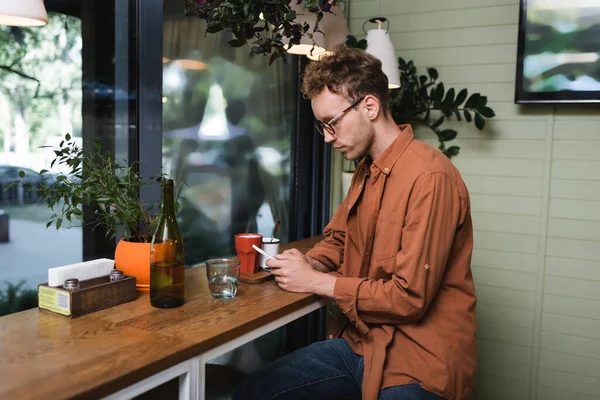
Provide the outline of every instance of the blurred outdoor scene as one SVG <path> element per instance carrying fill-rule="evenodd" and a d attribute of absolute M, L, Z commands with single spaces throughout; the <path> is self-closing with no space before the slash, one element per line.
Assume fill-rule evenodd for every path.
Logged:
<path fill-rule="evenodd" d="M 23 290 L 36 288 L 37 284 L 47 281 L 47 268 L 80 261 L 82 257 L 81 228 L 58 230 L 44 228 L 52 212 L 46 205 L 39 203 L 34 194 L 16 186 L 7 191 L 9 183 L 19 178 L 19 171 L 25 171 L 23 180 L 35 184 L 52 179 L 59 170 L 49 168 L 54 155 L 51 150 L 40 147 L 57 145 L 65 133 L 70 133 L 81 142 L 82 116 L 82 45 L 80 20 L 66 15 L 50 14 L 48 25 L 42 29 L 38 28 L 0 26 L 0 208 L 7 230 L 8 242 L 0 243 L 0 313 L 6 313 L 25 307 L 15 303 L 20 301 L 31 302 L 31 297 L 23 300 Z M 51 174 L 40 176 L 39 171 L 45 168 L 51 170 Z"/>
<path fill-rule="evenodd" d="M 553 92 L 565 90 L 574 91 L 600 91 L 600 3 L 586 0 L 528 0 L 526 13 L 527 17 L 524 62 L 524 89 L 531 92 Z"/>
<path fill-rule="evenodd" d="M 290 207 L 292 134 L 296 118 L 295 90 L 294 63 L 268 65 L 268 57 L 250 57 L 248 49 L 229 47 L 227 34 L 205 35 L 204 21 L 184 17 L 182 1 L 167 1 L 165 5 L 163 53 L 163 130 L 161 166 L 163 172 L 180 184 L 178 221 L 184 238 L 187 266 L 198 264 L 209 258 L 235 254 L 234 235 L 241 232 L 257 232 L 269 237 L 277 219 L 281 221 L 278 237 L 284 242 L 288 240 Z M 116 153 L 119 161 L 127 157 L 128 143 L 137 131 L 136 120 L 130 116 L 132 105 L 137 100 L 131 86 L 132 79 L 119 83 L 134 61 L 135 55 L 118 46 L 109 61 L 113 63 L 114 83 L 85 79 L 85 73 L 94 63 L 86 49 L 85 29 L 80 18 L 49 12 L 49 24 L 42 28 L 0 26 L 0 239 L 3 219 L 7 223 L 9 241 L 0 241 L 0 314 L 22 307 L 14 305 L 18 294 L 47 281 L 47 269 L 82 261 L 84 244 L 83 231 L 78 220 L 59 229 L 45 227 L 53 211 L 33 194 L 18 186 L 5 190 L 9 183 L 19 179 L 19 171 L 25 171 L 24 180 L 35 184 L 44 180 L 51 184 L 59 170 L 50 166 L 54 152 L 41 146 L 57 146 L 67 132 L 83 146 L 84 126 L 99 126 L 98 135 L 107 120 L 114 125 Z M 102 110 L 84 105 L 89 97 L 108 105 Z M 50 174 L 38 175 L 41 169 L 48 169 Z"/>

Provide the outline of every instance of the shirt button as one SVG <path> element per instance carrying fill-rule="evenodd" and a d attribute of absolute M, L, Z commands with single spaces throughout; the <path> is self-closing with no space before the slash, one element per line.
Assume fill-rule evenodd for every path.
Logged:
<path fill-rule="evenodd" d="M 389 171 L 389 168 L 386 167 L 385 169 L 384 167 L 384 171 L 387 172 Z"/>
<path fill-rule="evenodd" d="M 351 208 L 351 205 L 348 205 L 348 210 L 352 209 Z"/>
<path fill-rule="evenodd" d="M 427 271 L 429 269 L 429 265 L 427 264 L 426 263 L 424 267 Z"/>
<path fill-rule="evenodd" d="M 361 183 L 358 187 L 360 190 L 362 188 L 362 184 Z"/>
<path fill-rule="evenodd" d="M 329 334 L 328 339 L 332 340 L 330 339 L 333 339 L 333 335 L 330 335 Z"/>

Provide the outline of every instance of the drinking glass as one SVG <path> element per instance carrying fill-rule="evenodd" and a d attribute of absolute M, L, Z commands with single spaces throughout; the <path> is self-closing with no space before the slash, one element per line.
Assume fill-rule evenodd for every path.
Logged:
<path fill-rule="evenodd" d="M 240 269 L 239 259 L 236 257 L 227 257 L 225 258 L 221 258 L 211 259 L 206 261 L 206 270 L 209 288 L 212 296 L 216 298 L 234 298 L 237 294 Z"/>

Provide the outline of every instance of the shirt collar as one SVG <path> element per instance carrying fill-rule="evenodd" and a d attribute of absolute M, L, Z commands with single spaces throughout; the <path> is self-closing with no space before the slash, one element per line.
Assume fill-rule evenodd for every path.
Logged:
<path fill-rule="evenodd" d="M 371 166 L 373 165 L 379 169 L 383 173 L 387 175 L 390 173 L 397 161 L 402 155 L 410 143 L 414 140 L 414 136 L 412 128 L 409 124 L 399 125 L 401 132 L 391 145 L 387 148 L 373 161 L 370 156 L 365 157 L 361 165 L 366 169 L 365 172 L 368 176 Z"/>

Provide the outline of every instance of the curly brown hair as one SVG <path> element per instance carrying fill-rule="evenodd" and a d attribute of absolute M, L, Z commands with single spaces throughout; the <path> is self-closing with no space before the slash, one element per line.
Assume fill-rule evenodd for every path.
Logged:
<path fill-rule="evenodd" d="M 378 100 L 385 115 L 388 110 L 388 79 L 382 69 L 382 62 L 362 49 L 350 48 L 342 44 L 336 46 L 330 55 L 324 56 L 318 61 L 310 63 L 306 68 L 303 76 L 302 91 L 307 98 L 311 99 L 318 95 L 326 86 L 331 93 L 341 95 L 351 103 L 362 97 L 368 95 L 374 95 Z"/>

